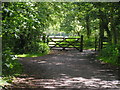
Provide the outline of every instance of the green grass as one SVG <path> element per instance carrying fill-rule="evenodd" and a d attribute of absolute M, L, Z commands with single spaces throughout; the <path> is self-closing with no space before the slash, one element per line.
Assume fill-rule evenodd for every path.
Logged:
<path fill-rule="evenodd" d="M 44 53 L 38 53 L 34 54 L 23 54 L 15 55 L 18 57 L 37 57 L 42 56 L 47 54 Z"/>
<path fill-rule="evenodd" d="M 95 50 L 95 48 L 93 47 L 83 47 L 83 49 L 85 49 L 88 50 L 86 49 Z"/>
<path fill-rule="evenodd" d="M 106 63 L 108 63 L 114 65 L 120 66 L 119 62 L 118 64 L 116 60 L 117 59 L 113 59 L 109 57 L 98 57 L 97 59 L 102 61 Z"/>

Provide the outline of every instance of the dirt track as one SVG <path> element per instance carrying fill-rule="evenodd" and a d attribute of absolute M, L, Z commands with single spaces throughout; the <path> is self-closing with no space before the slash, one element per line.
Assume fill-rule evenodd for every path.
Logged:
<path fill-rule="evenodd" d="M 62 89 L 72 90 L 76 89 L 81 90 L 90 90 L 94 89 L 99 90 L 120 90 L 120 83 L 118 75 L 118 72 L 112 69 L 108 68 L 105 64 L 101 64 L 97 61 L 95 59 L 95 52 L 93 51 L 87 50 L 83 52 L 82 53 L 76 50 L 72 50 L 74 51 L 54 51 L 52 54 L 40 57 L 28 58 L 20 58 L 20 62 L 23 64 L 24 68 L 24 74 L 17 78 L 17 80 L 15 80 L 12 87 L 14 88 L 12 89 L 19 88 L 34 88 L 40 90 L 43 88 L 53 89 L 54 87 L 54 90 Z"/>

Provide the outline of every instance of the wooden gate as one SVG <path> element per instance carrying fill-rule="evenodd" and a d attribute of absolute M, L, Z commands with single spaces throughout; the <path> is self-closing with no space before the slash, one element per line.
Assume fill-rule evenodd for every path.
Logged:
<path fill-rule="evenodd" d="M 49 37 L 49 38 L 48 42 L 49 40 L 48 44 L 51 49 L 63 49 L 64 50 L 70 48 L 74 48 L 80 51 L 81 53 L 83 50 L 83 36 L 82 34 L 81 38 L 76 38 L 62 37 Z"/>

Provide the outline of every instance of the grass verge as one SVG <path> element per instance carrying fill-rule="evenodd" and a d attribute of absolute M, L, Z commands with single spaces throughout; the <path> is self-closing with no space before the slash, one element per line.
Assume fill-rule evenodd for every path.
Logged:
<path fill-rule="evenodd" d="M 36 53 L 34 54 L 23 54 L 15 55 L 18 57 L 37 57 L 46 55 L 46 53 Z"/>

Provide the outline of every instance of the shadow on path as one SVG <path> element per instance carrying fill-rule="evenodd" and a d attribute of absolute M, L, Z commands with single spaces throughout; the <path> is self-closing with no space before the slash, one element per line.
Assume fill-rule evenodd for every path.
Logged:
<path fill-rule="evenodd" d="M 120 82 L 118 79 L 118 73 L 102 64 L 101 64 L 96 60 L 95 59 L 95 52 L 93 51 L 88 50 L 84 50 L 84 52 L 79 52 L 75 50 L 71 51 L 55 51 L 52 54 L 40 57 L 28 58 L 20 58 L 20 62 L 22 63 L 24 67 L 24 71 L 23 75 L 22 75 L 15 80 L 14 79 L 13 85 L 11 88 L 15 89 L 18 88 L 35 88 L 39 90 L 39 88 L 41 88 L 40 90 L 44 88 L 48 89 L 52 89 L 54 88 L 55 90 L 62 89 L 75 90 L 73 89 L 86 90 L 90 90 L 94 89 L 99 90 L 120 90 Z"/>

